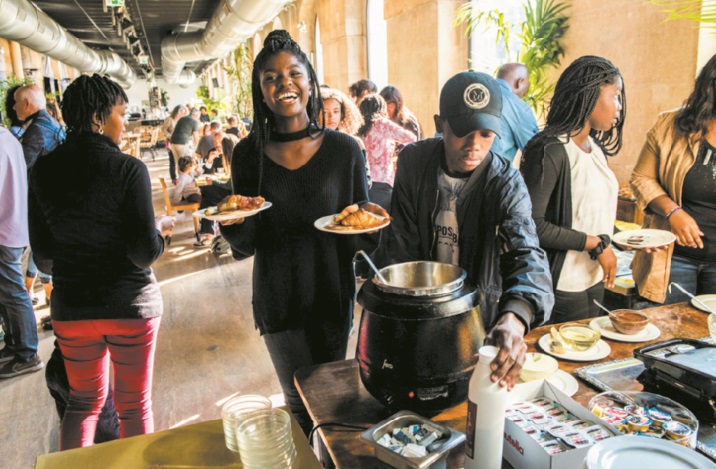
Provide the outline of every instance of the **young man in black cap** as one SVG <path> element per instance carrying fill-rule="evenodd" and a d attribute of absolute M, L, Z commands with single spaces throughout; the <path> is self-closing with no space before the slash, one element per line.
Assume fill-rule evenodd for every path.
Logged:
<path fill-rule="evenodd" d="M 492 365 L 492 381 L 511 388 L 518 378 L 525 358 L 526 347 L 523 337 L 531 325 L 539 325 L 549 318 L 554 300 L 548 263 L 544 252 L 540 247 L 531 213 L 531 201 L 522 177 L 508 162 L 489 150 L 501 130 L 502 97 L 499 84 L 487 74 L 469 71 L 451 77 L 441 90 L 439 115 L 434 116 L 436 128 L 443 136 L 408 144 L 401 152 L 396 175 L 391 207 L 392 222 L 386 231 L 377 256 L 384 265 L 415 260 L 433 260 L 460 265 L 485 294 L 481 307 L 481 315 L 490 339 L 500 350 Z"/>

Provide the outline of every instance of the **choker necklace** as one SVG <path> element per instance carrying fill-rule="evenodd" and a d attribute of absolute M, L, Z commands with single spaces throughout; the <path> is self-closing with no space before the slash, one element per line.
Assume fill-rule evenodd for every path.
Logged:
<path fill-rule="evenodd" d="M 288 133 L 284 133 L 272 132 L 270 136 L 270 140 L 276 142 L 288 142 L 300 140 L 310 135 L 311 126 L 310 125 L 304 129 L 300 130 L 296 132 Z"/>

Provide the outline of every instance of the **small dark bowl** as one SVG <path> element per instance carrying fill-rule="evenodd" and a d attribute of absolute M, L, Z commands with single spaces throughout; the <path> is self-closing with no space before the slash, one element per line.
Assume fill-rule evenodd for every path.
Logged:
<path fill-rule="evenodd" d="M 633 335 L 641 332 L 649 323 L 649 317 L 643 313 L 634 310 L 624 309 L 619 309 L 611 312 L 609 316 L 611 322 L 614 328 L 620 333 L 628 335 Z"/>

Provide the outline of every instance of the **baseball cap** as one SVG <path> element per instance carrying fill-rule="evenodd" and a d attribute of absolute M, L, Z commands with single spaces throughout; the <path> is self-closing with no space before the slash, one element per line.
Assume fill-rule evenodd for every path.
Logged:
<path fill-rule="evenodd" d="M 440 96 L 440 117 L 446 118 L 454 134 L 460 138 L 477 130 L 491 130 L 499 136 L 502 130 L 501 116 L 502 108 L 502 93 L 496 80 L 486 73 L 471 71 L 466 71 L 457 74 L 450 78 L 443 87 Z"/>

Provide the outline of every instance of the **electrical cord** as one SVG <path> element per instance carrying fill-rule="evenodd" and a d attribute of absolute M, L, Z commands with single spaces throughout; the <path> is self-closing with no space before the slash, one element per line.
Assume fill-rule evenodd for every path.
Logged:
<path fill-rule="evenodd" d="M 364 426 L 348 424 L 337 422 L 324 422 L 314 426 L 311 430 L 308 435 L 308 440 L 312 447 L 313 445 L 313 437 L 315 433 L 319 428 L 326 427 L 340 427 L 348 429 L 347 431 L 366 430 L 371 427 Z"/>

